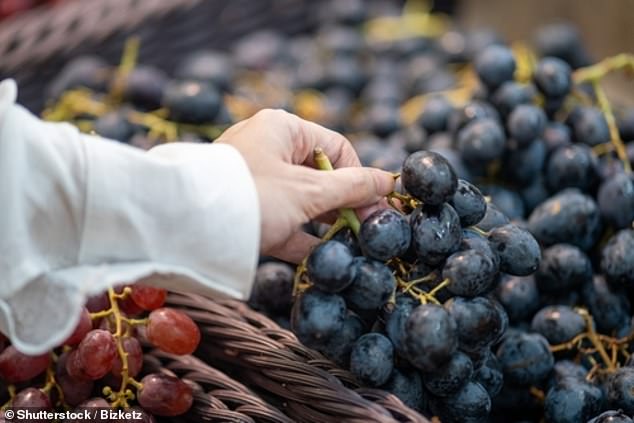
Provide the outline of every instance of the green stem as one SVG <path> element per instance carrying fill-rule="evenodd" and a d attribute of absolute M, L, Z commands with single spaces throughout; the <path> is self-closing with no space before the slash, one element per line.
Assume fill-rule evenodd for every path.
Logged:
<path fill-rule="evenodd" d="M 356 236 L 358 236 L 360 229 L 361 224 L 358 218 L 353 210 L 349 208 L 340 208 L 339 211 L 340 216 L 344 218 L 351 229 Z M 334 170 L 332 165 L 329 159 L 320 147 L 314 149 L 314 160 L 316 165 L 318 169 L 326 171 L 330 171 Z"/>
<path fill-rule="evenodd" d="M 600 85 L 599 80 L 591 80 L 592 84 L 597 100 L 599 106 L 604 115 L 609 128 L 610 140 L 619 158 L 623 163 L 625 171 L 629 173 L 631 170 L 630 162 L 628 157 L 626 148 L 622 140 L 621 140 L 617 124 L 609 102 L 605 93 Z"/>

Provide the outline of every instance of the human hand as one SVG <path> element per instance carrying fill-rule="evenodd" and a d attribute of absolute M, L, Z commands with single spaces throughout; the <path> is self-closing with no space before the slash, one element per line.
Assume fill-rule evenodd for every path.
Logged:
<path fill-rule="evenodd" d="M 360 167 L 360 161 L 348 140 L 340 134 L 281 110 L 266 109 L 259 112 L 252 117 L 234 125 L 224 132 L 216 142 L 227 143 L 238 149 L 244 158 L 253 176 L 258 193 L 261 216 L 261 253 L 296 263 L 300 262 L 320 240 L 300 230 L 302 224 L 314 219 L 332 222 L 333 211 L 343 207 L 357 208 L 357 213 L 362 220 L 378 206 L 378 201 L 394 189 L 394 180 L 391 174 L 377 169 Z M 316 147 L 321 148 L 331 161 L 336 170 L 327 172 L 314 169 L 313 152 Z"/>

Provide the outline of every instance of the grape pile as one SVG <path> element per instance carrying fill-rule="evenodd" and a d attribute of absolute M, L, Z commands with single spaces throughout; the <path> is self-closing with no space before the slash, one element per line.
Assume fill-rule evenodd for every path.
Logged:
<path fill-rule="evenodd" d="M 352 372 L 363 385 L 387 390 L 427 417 L 437 416 L 443 422 L 631 422 L 634 414 L 634 330 L 631 303 L 634 296 L 634 180 L 631 171 L 634 149 L 633 117 L 631 110 L 613 110 L 599 82 L 609 72 L 634 69 L 634 56 L 619 55 L 592 65 L 577 33 L 567 25 L 545 27 L 536 35 L 540 58 L 488 38 L 467 67 L 477 81 L 463 99 L 464 87 L 417 96 L 401 107 L 400 117 L 407 118 L 415 105 L 419 106 L 412 123 L 398 122 L 390 129 L 373 127 L 355 144 L 363 162 L 397 172 L 397 190 L 387 197 L 391 207 L 375 212 L 359 225 L 343 213 L 332 226 L 316 224 L 309 228 L 323 240 L 297 268 L 266 258 L 259 267 L 250 304 L 292 330 L 300 341 Z M 366 92 L 380 92 L 370 78 L 359 92 L 365 107 L 371 107 Z M 379 55 L 388 65 L 403 60 Z M 438 58 L 434 45 L 426 55 Z"/>
<path fill-rule="evenodd" d="M 169 141 L 211 142 L 230 123 L 250 116 L 263 107 L 283 108 L 345 134 L 352 141 L 362 163 L 398 173 L 397 189 L 387 197 L 390 206 L 359 223 L 349 209 L 331 227 L 313 223 L 305 228 L 324 239 L 297 268 L 263 257 L 249 303 L 342 367 L 350 370 L 362 384 L 391 391 L 414 409 L 447 422 L 630 422 L 634 413 L 634 338 L 631 303 L 634 299 L 634 186 L 631 169 L 634 158 L 634 109 L 611 105 L 601 83 L 606 73 L 634 71 L 634 57 L 625 53 L 593 63 L 576 29 L 565 23 L 538 28 L 532 45 L 520 42 L 508 44 L 491 29 L 461 30 L 445 16 L 425 7 L 400 7 L 390 0 L 332 0 L 324 8 L 315 32 L 289 37 L 273 29 L 249 34 L 225 51 L 195 51 L 170 73 L 136 62 L 138 43 L 131 39 L 117 68 L 93 56 L 74 59 L 50 85 L 45 119 L 70 121 L 83 129 L 145 149 Z M 69 376 L 80 394 L 100 384 L 81 378 L 101 376 L 116 391 L 118 380 L 110 380 L 126 367 L 111 348 L 119 330 L 127 333 L 130 323 L 123 321 L 121 329 L 107 319 L 99 323 L 89 337 L 77 335 L 76 344 L 56 362 L 65 361 L 60 384 Z M 183 319 L 169 310 L 152 311 L 153 325 L 139 333 L 164 350 L 179 354 L 191 351 L 193 343 Z M 117 300 L 126 316 L 153 309 L 150 293 L 136 295 Z M 18 368 L 36 378 L 51 366 L 46 356 Z M 94 363 L 84 366 L 79 350 L 83 341 L 85 354 L 97 343 Z M 120 345 L 133 358 L 141 350 L 132 337 Z M 141 391 L 140 405 L 155 413 L 168 402 L 143 402 Z M 149 389 L 162 378 L 155 375 L 141 381 Z M 140 361 L 130 358 L 127 371 L 133 376 Z M 109 307 L 107 303 L 87 308 L 94 313 Z M 314 162 L 323 164 L 327 159 L 317 150 Z M 28 390 L 26 397 L 39 398 L 40 393 Z"/>
<path fill-rule="evenodd" d="M 173 375 L 162 373 L 143 374 L 144 346 L 152 346 L 169 353 L 183 355 L 193 353 L 200 341 L 200 332 L 197 326 L 186 314 L 174 309 L 163 307 L 167 293 L 164 289 L 139 284 L 110 289 L 105 293 L 89 298 L 74 331 L 60 346 L 49 353 L 37 356 L 27 356 L 10 345 L 4 345 L 0 355 L 0 381 L 6 385 L 8 397 L 3 400 L 3 408 L 51 411 L 120 408 L 139 412 L 131 421 L 154 421 L 154 416 L 175 416 L 187 412 L 193 403 L 193 391 L 189 384 Z M 139 406 L 131 406 L 134 399 Z"/>

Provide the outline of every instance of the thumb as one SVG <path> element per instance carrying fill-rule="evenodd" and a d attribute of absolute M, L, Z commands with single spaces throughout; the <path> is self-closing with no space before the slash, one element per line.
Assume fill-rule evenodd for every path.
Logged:
<path fill-rule="evenodd" d="M 330 171 L 321 171 L 308 168 L 304 168 L 311 173 L 312 183 L 316 185 L 316 190 L 311 190 L 312 194 L 306 200 L 307 211 L 308 217 L 312 219 L 326 212 L 344 207 L 357 208 L 372 205 L 389 193 L 393 191 L 395 182 L 392 174 L 375 168 L 359 167 L 345 167 Z"/>

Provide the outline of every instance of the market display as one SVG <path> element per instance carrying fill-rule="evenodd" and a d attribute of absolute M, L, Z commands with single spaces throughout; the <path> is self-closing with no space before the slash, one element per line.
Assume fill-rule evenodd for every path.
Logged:
<path fill-rule="evenodd" d="M 385 206 L 360 223 L 353 210 L 340 210 L 336 222 L 307 224 L 305 229 L 324 240 L 297 267 L 263 256 L 249 304 L 291 330 L 301 342 L 352 373 L 365 386 L 387 390 L 425 416 L 445 422 L 502 422 L 521 421 L 618 423 L 634 421 L 634 330 L 631 305 L 634 283 L 634 108 L 612 103 L 601 82 L 614 71 L 634 75 L 634 55 L 623 54 L 597 61 L 591 59 L 576 28 L 563 23 L 537 28 L 533 42 L 507 44 L 490 29 L 467 31 L 456 27 L 448 18 L 424 8 L 402 11 L 388 2 L 332 2 L 313 33 L 289 37 L 272 30 L 249 34 L 226 51 L 197 51 L 170 72 L 137 63 L 138 41 L 128 40 L 120 65 L 111 65 L 94 56 L 76 58 L 50 83 L 44 119 L 73 122 L 78 128 L 145 149 L 168 141 L 211 142 L 230 125 L 264 107 L 283 108 L 343 133 L 351 140 L 363 164 L 393 171 L 398 188 L 386 198 Z M 142 410 L 146 419 L 184 414 L 194 402 L 190 384 L 170 374 L 143 372 L 143 351 L 151 346 L 172 354 L 194 354 L 201 333 L 186 313 L 163 307 L 166 291 L 142 285 L 113 290 L 89 301 L 72 336 L 54 352 L 36 357 L 24 356 L 8 344 L 0 353 L 0 381 L 10 386 L 7 407 L 72 408 L 107 407 Z M 322 171 L 333 170 L 328 157 L 316 148 L 313 160 Z"/>

